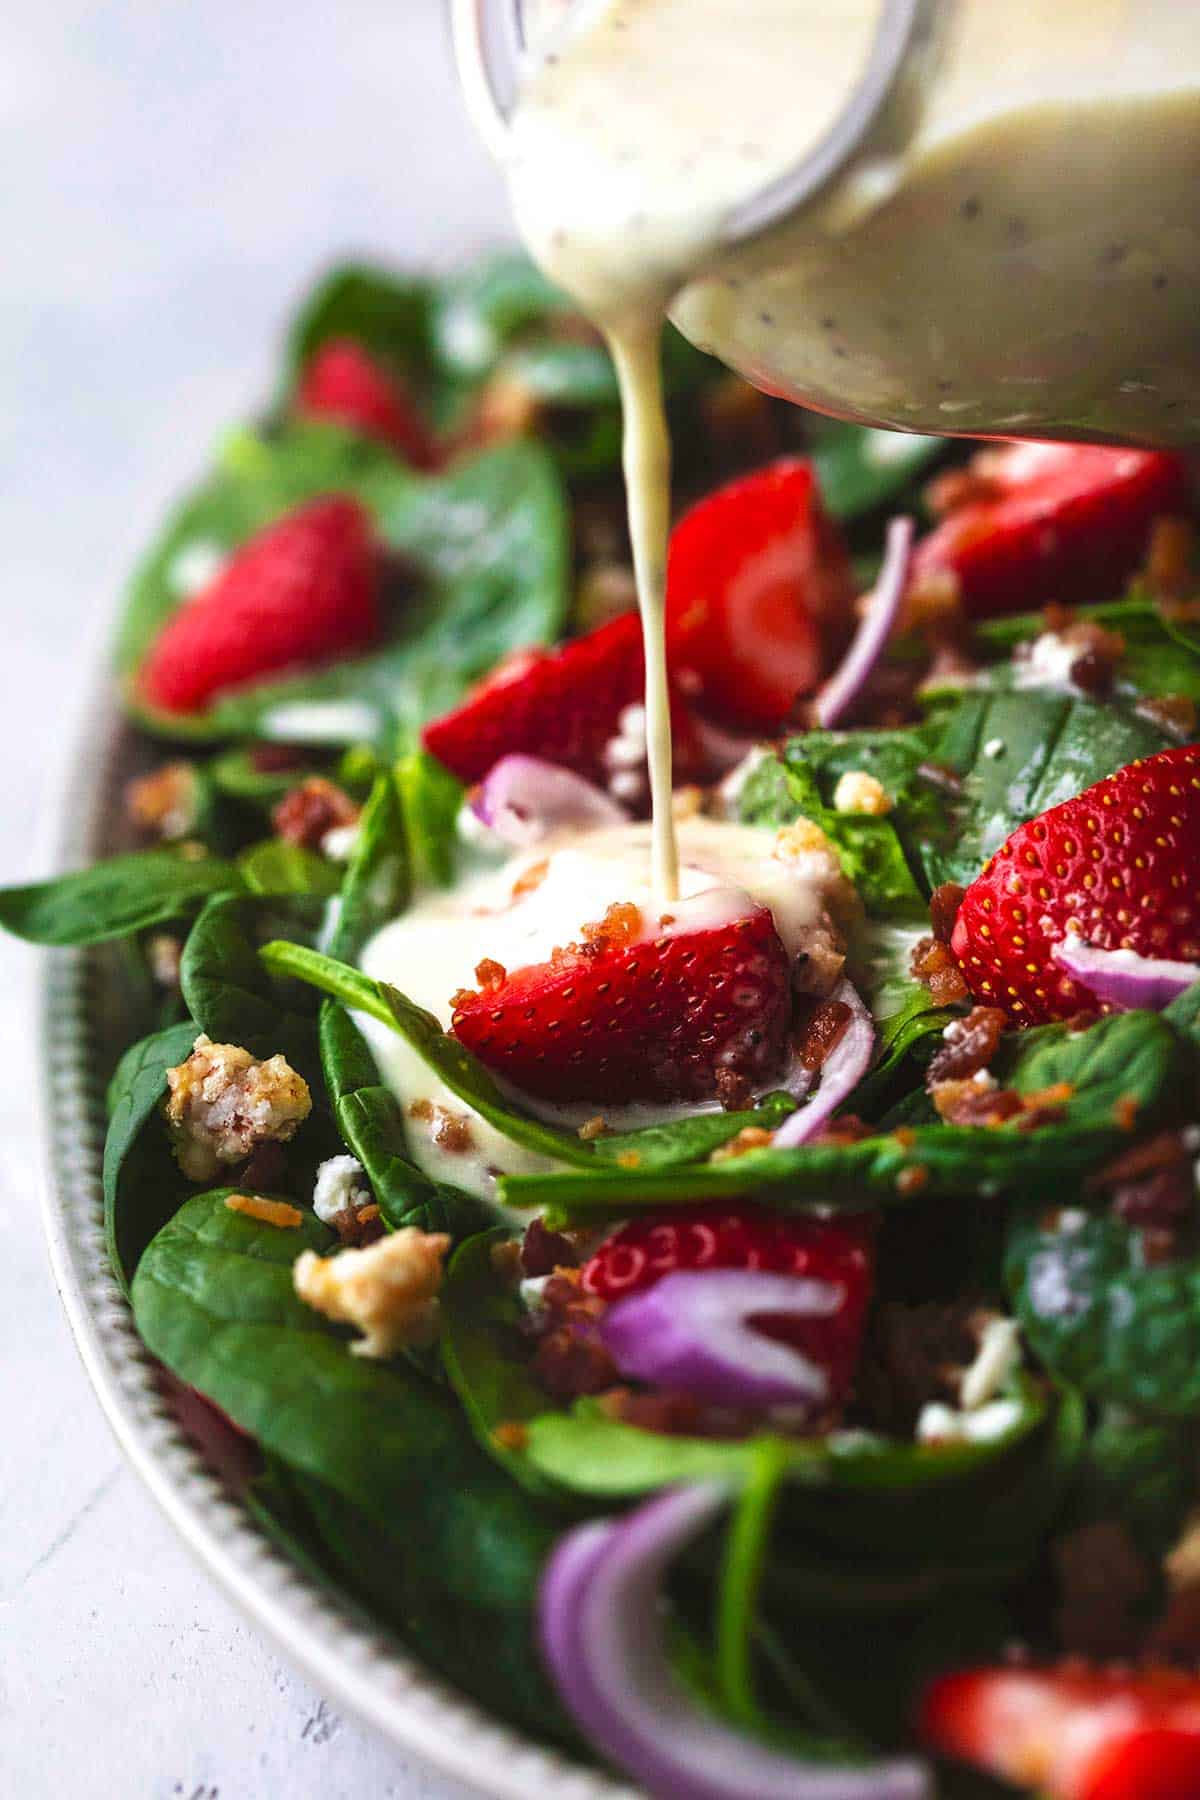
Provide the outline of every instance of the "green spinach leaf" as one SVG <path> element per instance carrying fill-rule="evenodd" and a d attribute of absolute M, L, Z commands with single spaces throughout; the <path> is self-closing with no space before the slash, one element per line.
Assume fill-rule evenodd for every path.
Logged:
<path fill-rule="evenodd" d="M 167 1090 L 166 1071 L 182 1063 L 191 1052 L 198 1027 L 189 1019 L 156 1033 L 131 1046 L 122 1056 L 109 1086 L 109 1119 L 103 1158 L 104 1227 L 109 1260 L 117 1279 L 126 1291 L 143 1249 L 189 1189 L 171 1153 L 166 1131 L 156 1112 Z"/>
<path fill-rule="evenodd" d="M 370 937 L 408 905 L 411 889 L 411 867 L 403 815 L 396 782 L 389 771 L 378 776 L 360 822 L 355 846 L 333 914 L 332 927 L 322 936 L 327 953 L 344 960 L 356 957 Z"/>
<path fill-rule="evenodd" d="M 332 338 L 352 338 L 399 375 L 422 377 L 427 373 L 431 357 L 430 318 L 433 293 L 430 284 L 370 265 L 349 263 L 331 270 L 302 304 L 288 331 L 285 355 L 286 382 L 289 392 L 315 351 Z"/>
<path fill-rule="evenodd" d="M 414 884 L 423 886 L 450 887 L 460 861 L 456 822 L 466 794 L 463 785 L 438 760 L 422 750 L 415 750 L 400 760 L 395 772 L 412 859 Z"/>
<path fill-rule="evenodd" d="M 239 871 L 229 862 L 206 855 L 194 856 L 177 849 L 155 849 L 111 858 L 86 869 L 38 883 L 0 890 L 0 926 L 27 940 L 46 945 L 89 945 L 130 935 L 167 921 L 187 916 L 212 894 L 241 891 L 243 884 Z"/>
<path fill-rule="evenodd" d="M 314 1021 L 291 1005 L 265 969 L 254 946 L 264 910 L 263 902 L 236 896 L 216 896 L 206 904 L 185 942 L 180 969 L 183 998 L 197 1027 L 216 1042 L 241 1045 L 260 1058 L 281 1052 L 309 1078 L 315 1074 Z M 267 916 L 268 924 L 278 929 L 281 921 L 274 908 Z M 288 928 L 302 929 L 294 905 Z M 289 998 L 306 997 L 302 988 Z M 319 914 L 309 921 L 315 929 Z"/>
<path fill-rule="evenodd" d="M 238 869 L 247 890 L 254 895 L 304 895 L 329 897 L 337 893 L 342 885 L 342 872 L 336 864 L 312 851 L 281 839 L 271 838 L 249 847 L 238 858 Z"/>
<path fill-rule="evenodd" d="M 806 421 L 810 439 L 809 451 L 817 471 L 822 497 L 828 510 L 839 520 L 852 521 L 912 492 L 917 482 L 946 451 L 946 440 L 916 434 L 891 432 L 809 416 Z"/>

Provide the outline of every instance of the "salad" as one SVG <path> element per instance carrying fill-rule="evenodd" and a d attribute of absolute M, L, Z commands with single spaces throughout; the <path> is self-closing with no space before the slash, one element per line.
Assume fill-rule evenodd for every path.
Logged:
<path fill-rule="evenodd" d="M 666 351 L 680 502 L 667 582 L 681 899 L 663 912 L 650 892 L 643 665 L 621 509 L 617 386 L 601 343 L 529 263 L 505 254 L 435 284 L 356 265 L 333 273 L 299 310 L 270 406 L 222 440 L 211 469 L 166 522 L 131 582 L 115 649 L 121 696 L 144 759 L 126 794 L 128 848 L 91 868 L 0 893 L 0 924 L 42 945 L 90 945 L 119 972 L 127 1017 L 109 1082 L 103 1197 L 111 1263 L 165 1379 L 216 1411 L 245 1440 L 248 1502 L 265 1529 L 498 1717 L 680 1800 L 892 1800 L 1019 1793 L 1073 1800 L 1193 1800 L 1200 1791 L 1200 1250 L 1195 1182 L 1200 1132 L 1200 605 L 1189 469 L 1173 454 L 1057 445 L 966 447 L 811 420 L 747 387 L 675 337 Z"/>

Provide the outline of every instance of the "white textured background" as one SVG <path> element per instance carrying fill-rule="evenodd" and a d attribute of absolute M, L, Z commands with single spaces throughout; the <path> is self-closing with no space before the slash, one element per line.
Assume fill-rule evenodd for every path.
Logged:
<path fill-rule="evenodd" d="M 442 263 L 506 233 L 502 194 L 467 129 L 453 84 L 440 0 L 11 0 L 0 11 L 0 880 L 40 873 L 49 857 L 56 778 L 125 573 L 171 494 L 197 471 L 216 432 L 269 389 L 279 326 L 299 291 L 334 254 L 357 251 Z M 52 1290 L 38 1229 L 31 1097 L 33 954 L 0 942 L 0 1522 L 0 1797 L 64 1800 L 448 1800 L 451 1790 L 330 1709 L 245 1627 L 175 1540 L 123 1464 L 89 1392 Z"/>

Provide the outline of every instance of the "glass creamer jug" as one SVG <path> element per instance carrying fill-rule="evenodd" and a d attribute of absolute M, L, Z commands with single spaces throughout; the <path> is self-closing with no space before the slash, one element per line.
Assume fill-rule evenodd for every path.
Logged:
<path fill-rule="evenodd" d="M 675 197 L 655 214 L 672 317 L 687 335 L 767 390 L 844 418 L 923 432 L 1190 444 L 1200 441 L 1200 0 L 657 0 L 457 0 L 456 33 L 465 80 L 498 155 L 508 158 L 527 88 L 545 87 L 546 64 L 587 56 L 584 74 L 617 101 L 598 118 L 560 108 L 556 137 L 526 133 L 526 144 L 561 146 L 564 223 L 596 217 L 611 236 L 636 238 L 638 191 Z M 555 231 L 521 224 L 553 276 Z M 716 224 L 689 236 L 691 207 L 708 207 Z M 745 171 L 736 169 L 737 132 L 745 139 Z"/>

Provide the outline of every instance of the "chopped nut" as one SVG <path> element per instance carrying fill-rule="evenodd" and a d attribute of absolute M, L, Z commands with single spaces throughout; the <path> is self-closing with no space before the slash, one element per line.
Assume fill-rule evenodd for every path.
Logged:
<path fill-rule="evenodd" d="M 360 817 L 360 808 L 343 790 L 324 777 L 314 776 L 294 788 L 277 805 L 271 814 L 275 834 L 285 841 L 310 850 L 318 850 L 327 834 L 338 828 L 356 825 Z"/>
<path fill-rule="evenodd" d="M 834 793 L 834 808 L 838 813 L 885 816 L 892 808 L 892 802 L 881 782 L 867 771 L 855 770 L 845 772 L 838 781 Z"/>
<path fill-rule="evenodd" d="M 606 1120 L 603 1115 L 596 1115 L 579 1126 L 577 1135 L 584 1141 L 590 1142 L 604 1135 L 608 1129 Z"/>
<path fill-rule="evenodd" d="M 452 1242 L 447 1234 L 428 1234 L 415 1227 L 405 1227 L 362 1249 L 346 1249 L 326 1259 L 306 1250 L 293 1265 L 293 1283 L 299 1299 L 330 1319 L 354 1325 L 363 1335 L 350 1346 L 354 1354 L 382 1360 L 407 1347 L 428 1344 L 436 1332 L 438 1298 L 443 1275 L 443 1260 Z"/>
<path fill-rule="evenodd" d="M 474 1144 L 470 1118 L 465 1114 L 435 1105 L 432 1140 L 441 1149 L 451 1154 L 466 1154 Z"/>
<path fill-rule="evenodd" d="M 948 945 L 930 936 L 920 939 L 913 949 L 910 960 L 910 970 L 914 978 L 928 987 L 932 998 L 940 1005 L 955 1004 L 969 997 L 968 987 L 956 960 Z"/>
<path fill-rule="evenodd" d="M 713 1151 L 710 1161 L 716 1163 L 734 1159 L 754 1150 L 769 1147 L 773 1141 L 773 1132 L 760 1127 L 745 1127 L 730 1140 Z"/>
<path fill-rule="evenodd" d="M 166 841 L 179 841 L 195 828 L 197 799 L 196 773 L 189 763 L 179 761 L 164 765 L 147 775 L 133 780 L 126 787 L 124 797 L 126 813 L 130 821 L 139 831 Z"/>
<path fill-rule="evenodd" d="M 503 1421 L 496 1426 L 492 1433 L 493 1440 L 500 1449 L 512 1452 L 521 1452 L 527 1448 L 529 1441 L 529 1432 L 527 1426 L 517 1421 Z"/>
<path fill-rule="evenodd" d="M 643 933 L 643 916 L 640 908 L 631 902 L 615 902 L 610 905 L 601 921 L 582 926 L 583 945 L 572 947 L 592 955 L 602 955 L 613 949 L 620 949 L 637 941 Z"/>
<path fill-rule="evenodd" d="M 242 1162 L 264 1141 L 287 1142 L 309 1115 L 312 1103 L 308 1086 L 280 1054 L 260 1062 L 241 1046 L 213 1043 L 205 1034 L 197 1037 L 192 1055 L 182 1064 L 166 1072 L 169 1092 L 162 1106 L 177 1161 L 183 1173 L 193 1181 L 211 1180 L 223 1166 Z"/>
<path fill-rule="evenodd" d="M 943 1030 L 941 1048 L 936 1052 L 929 1065 L 927 1080 L 931 1088 L 941 1083 L 968 1078 L 988 1067 L 996 1053 L 1007 1024 L 1007 1017 L 1000 1009 L 976 1005 L 965 1018 L 951 1020 Z"/>
<path fill-rule="evenodd" d="M 833 847 L 823 830 L 810 820 L 802 817 L 792 823 L 779 829 L 774 842 L 774 855 L 782 860 L 793 860 L 802 855 L 813 852 L 834 855 Z"/>
<path fill-rule="evenodd" d="M 284 1202 L 272 1200 L 264 1197 L 239 1193 L 227 1196 L 225 1202 L 227 1209 L 278 1228 L 290 1229 L 299 1228 L 304 1214 L 296 1207 Z"/>

